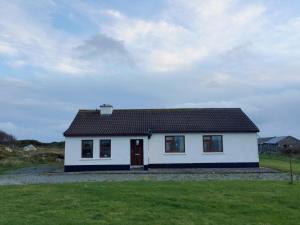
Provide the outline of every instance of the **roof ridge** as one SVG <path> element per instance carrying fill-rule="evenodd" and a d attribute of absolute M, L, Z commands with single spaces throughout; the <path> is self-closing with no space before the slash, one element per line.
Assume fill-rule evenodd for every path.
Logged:
<path fill-rule="evenodd" d="M 177 110 L 241 110 L 241 108 L 233 108 L 229 107 L 227 108 L 219 107 L 221 108 L 216 107 L 212 108 L 212 107 L 208 108 L 123 108 L 119 108 L 113 110 L 126 111 L 152 111 L 159 110 L 163 111 L 168 110 L 172 111 Z M 101 109 L 79 109 L 79 111 L 98 111 Z"/>

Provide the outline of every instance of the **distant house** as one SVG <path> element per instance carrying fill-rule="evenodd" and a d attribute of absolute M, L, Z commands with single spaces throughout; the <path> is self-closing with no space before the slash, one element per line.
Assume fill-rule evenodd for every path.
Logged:
<path fill-rule="evenodd" d="M 68 129 L 64 132 L 65 140 L 65 171 L 102 170 L 128 170 L 132 168 L 141 167 L 145 169 L 152 168 L 182 168 L 217 167 L 259 167 L 259 161 L 257 143 L 257 136 L 258 128 L 240 108 L 209 108 L 153 109 L 115 109 L 110 105 L 104 104 L 97 110 L 80 110 Z"/>
<path fill-rule="evenodd" d="M 34 151 L 38 149 L 34 146 L 35 145 L 30 144 L 26 146 L 22 149 L 25 151 Z"/>
<path fill-rule="evenodd" d="M 294 146 L 300 146 L 300 140 L 297 139 L 297 138 L 290 136 L 281 136 L 277 137 L 270 137 L 258 138 L 258 146 L 259 152 L 276 152 L 281 150 L 285 145 Z"/>

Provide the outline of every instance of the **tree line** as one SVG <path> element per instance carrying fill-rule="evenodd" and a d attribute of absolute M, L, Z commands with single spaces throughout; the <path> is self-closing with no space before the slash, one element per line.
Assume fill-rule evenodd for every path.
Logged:
<path fill-rule="evenodd" d="M 11 134 L 9 134 L 1 130 L 0 131 L 0 143 L 7 144 L 13 143 L 17 140 L 16 137 Z"/>
<path fill-rule="evenodd" d="M 30 139 L 22 140 L 17 140 L 17 138 L 13 135 L 1 130 L 0 131 L 0 144 L 5 145 L 21 147 L 31 144 L 37 147 L 59 147 L 63 148 L 64 146 L 64 141 L 58 142 L 56 142 L 44 143 L 37 140 Z"/>

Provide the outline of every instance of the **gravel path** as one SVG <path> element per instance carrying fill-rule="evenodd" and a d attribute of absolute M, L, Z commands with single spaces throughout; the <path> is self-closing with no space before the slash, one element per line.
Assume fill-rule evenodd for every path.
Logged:
<path fill-rule="evenodd" d="M 38 175 L 51 172 L 56 172 L 58 171 L 63 172 L 63 165 L 59 164 L 42 164 L 40 165 L 39 165 L 28 167 L 18 169 L 9 171 L 7 171 L 4 173 L 8 175 L 12 175 L 25 174 Z"/>
<path fill-rule="evenodd" d="M 166 170 L 168 169 L 143 171 L 112 171 L 94 172 L 72 173 L 64 173 L 59 171 L 53 172 L 49 171 L 45 173 L 41 169 L 40 173 L 34 173 L 16 173 L 0 175 L 0 185 L 14 185 L 31 184 L 54 183 L 72 183 L 76 182 L 105 181 L 127 181 L 146 180 L 169 181 L 180 181 L 193 180 L 197 181 L 204 180 L 282 180 L 289 181 L 289 174 L 285 173 L 280 173 L 270 169 L 264 168 L 245 168 L 243 169 L 186 169 L 184 170 L 180 169 Z M 295 177 L 295 179 L 300 180 L 300 177 Z M 26 172 L 27 170 L 22 170 Z"/>

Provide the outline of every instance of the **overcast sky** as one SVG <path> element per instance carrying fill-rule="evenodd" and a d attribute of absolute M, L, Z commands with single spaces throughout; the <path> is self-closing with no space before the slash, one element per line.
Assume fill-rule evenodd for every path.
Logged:
<path fill-rule="evenodd" d="M 84 0 L 60 1 L 51 0 L 39 1 L 0 1 L 0 129 L 13 134 L 19 139 L 30 138 L 45 141 L 63 140 L 62 133 L 68 126 L 80 108 L 96 108 L 103 103 L 110 103 L 116 108 L 214 107 L 240 107 L 250 116 L 260 129 L 260 136 L 293 135 L 300 138 L 300 2 L 296 0 L 292 1 L 266 0 L 261 1 L 229 0 L 178 0 L 156 1 L 140 0 L 88 1 Z"/>

